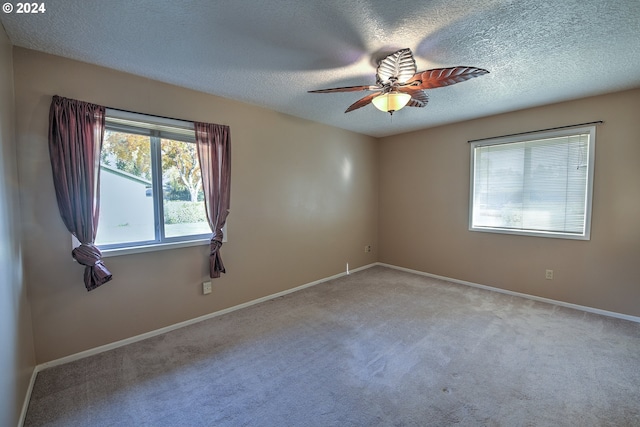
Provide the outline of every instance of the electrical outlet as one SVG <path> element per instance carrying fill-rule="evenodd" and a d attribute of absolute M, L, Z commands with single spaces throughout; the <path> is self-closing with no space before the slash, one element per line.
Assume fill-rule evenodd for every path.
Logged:
<path fill-rule="evenodd" d="M 202 284 L 203 294 L 210 294 L 212 291 L 212 286 L 210 281 L 208 282 L 203 282 Z"/>
<path fill-rule="evenodd" d="M 366 253 L 370 253 L 371 251 L 371 245 L 366 245 L 364 251 Z"/>
<path fill-rule="evenodd" d="M 553 280 L 553 270 L 547 269 L 545 272 L 545 279 L 548 280 Z"/>

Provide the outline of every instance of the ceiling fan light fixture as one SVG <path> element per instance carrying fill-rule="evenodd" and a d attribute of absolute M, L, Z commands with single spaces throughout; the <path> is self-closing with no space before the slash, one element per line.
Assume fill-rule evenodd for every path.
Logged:
<path fill-rule="evenodd" d="M 435 69 L 417 72 L 416 65 L 412 52 L 409 48 L 401 49 L 379 61 L 376 73 L 376 84 L 332 88 L 308 91 L 312 93 L 328 93 L 368 91 L 372 92 L 350 105 L 344 112 L 348 113 L 372 103 L 378 110 L 392 114 L 406 106 L 415 107 L 425 107 L 428 102 L 428 96 L 426 90 L 452 85 L 489 73 L 487 70 L 474 67 L 461 66 Z"/>
<path fill-rule="evenodd" d="M 399 92 L 394 90 L 382 94 L 372 99 L 372 102 L 376 108 L 380 110 L 380 111 L 392 113 L 401 109 L 407 105 L 411 98 L 410 94 Z"/>

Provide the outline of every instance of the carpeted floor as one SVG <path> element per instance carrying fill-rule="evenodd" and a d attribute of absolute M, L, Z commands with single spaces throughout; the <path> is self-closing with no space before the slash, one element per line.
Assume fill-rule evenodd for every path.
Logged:
<path fill-rule="evenodd" d="M 153 338 L 38 373 L 24 426 L 450 426 L 640 426 L 640 324 L 577 311 L 498 293 L 445 282 L 378 266 Z"/>

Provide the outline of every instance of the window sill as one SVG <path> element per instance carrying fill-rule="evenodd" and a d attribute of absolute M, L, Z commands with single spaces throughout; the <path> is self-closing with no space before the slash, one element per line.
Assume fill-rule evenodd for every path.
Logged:
<path fill-rule="evenodd" d="M 551 238 L 574 240 L 583 240 L 587 241 L 591 239 L 588 230 L 585 234 L 553 232 L 537 231 L 531 231 L 508 229 L 493 227 L 485 227 L 469 227 L 469 231 L 483 232 L 488 233 L 502 234 L 526 236 L 534 237 Z"/>
<path fill-rule="evenodd" d="M 140 253 L 160 251 L 195 246 L 201 246 L 209 244 L 211 240 L 208 238 L 202 239 L 176 242 L 139 246 L 101 250 L 103 258 Z"/>

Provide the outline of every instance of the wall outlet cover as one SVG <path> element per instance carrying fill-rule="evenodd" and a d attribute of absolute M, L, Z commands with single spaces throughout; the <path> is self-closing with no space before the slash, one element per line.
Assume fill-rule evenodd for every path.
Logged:
<path fill-rule="evenodd" d="M 212 287 L 211 282 L 203 282 L 202 286 L 203 290 L 203 294 L 210 294 L 212 291 Z"/>

